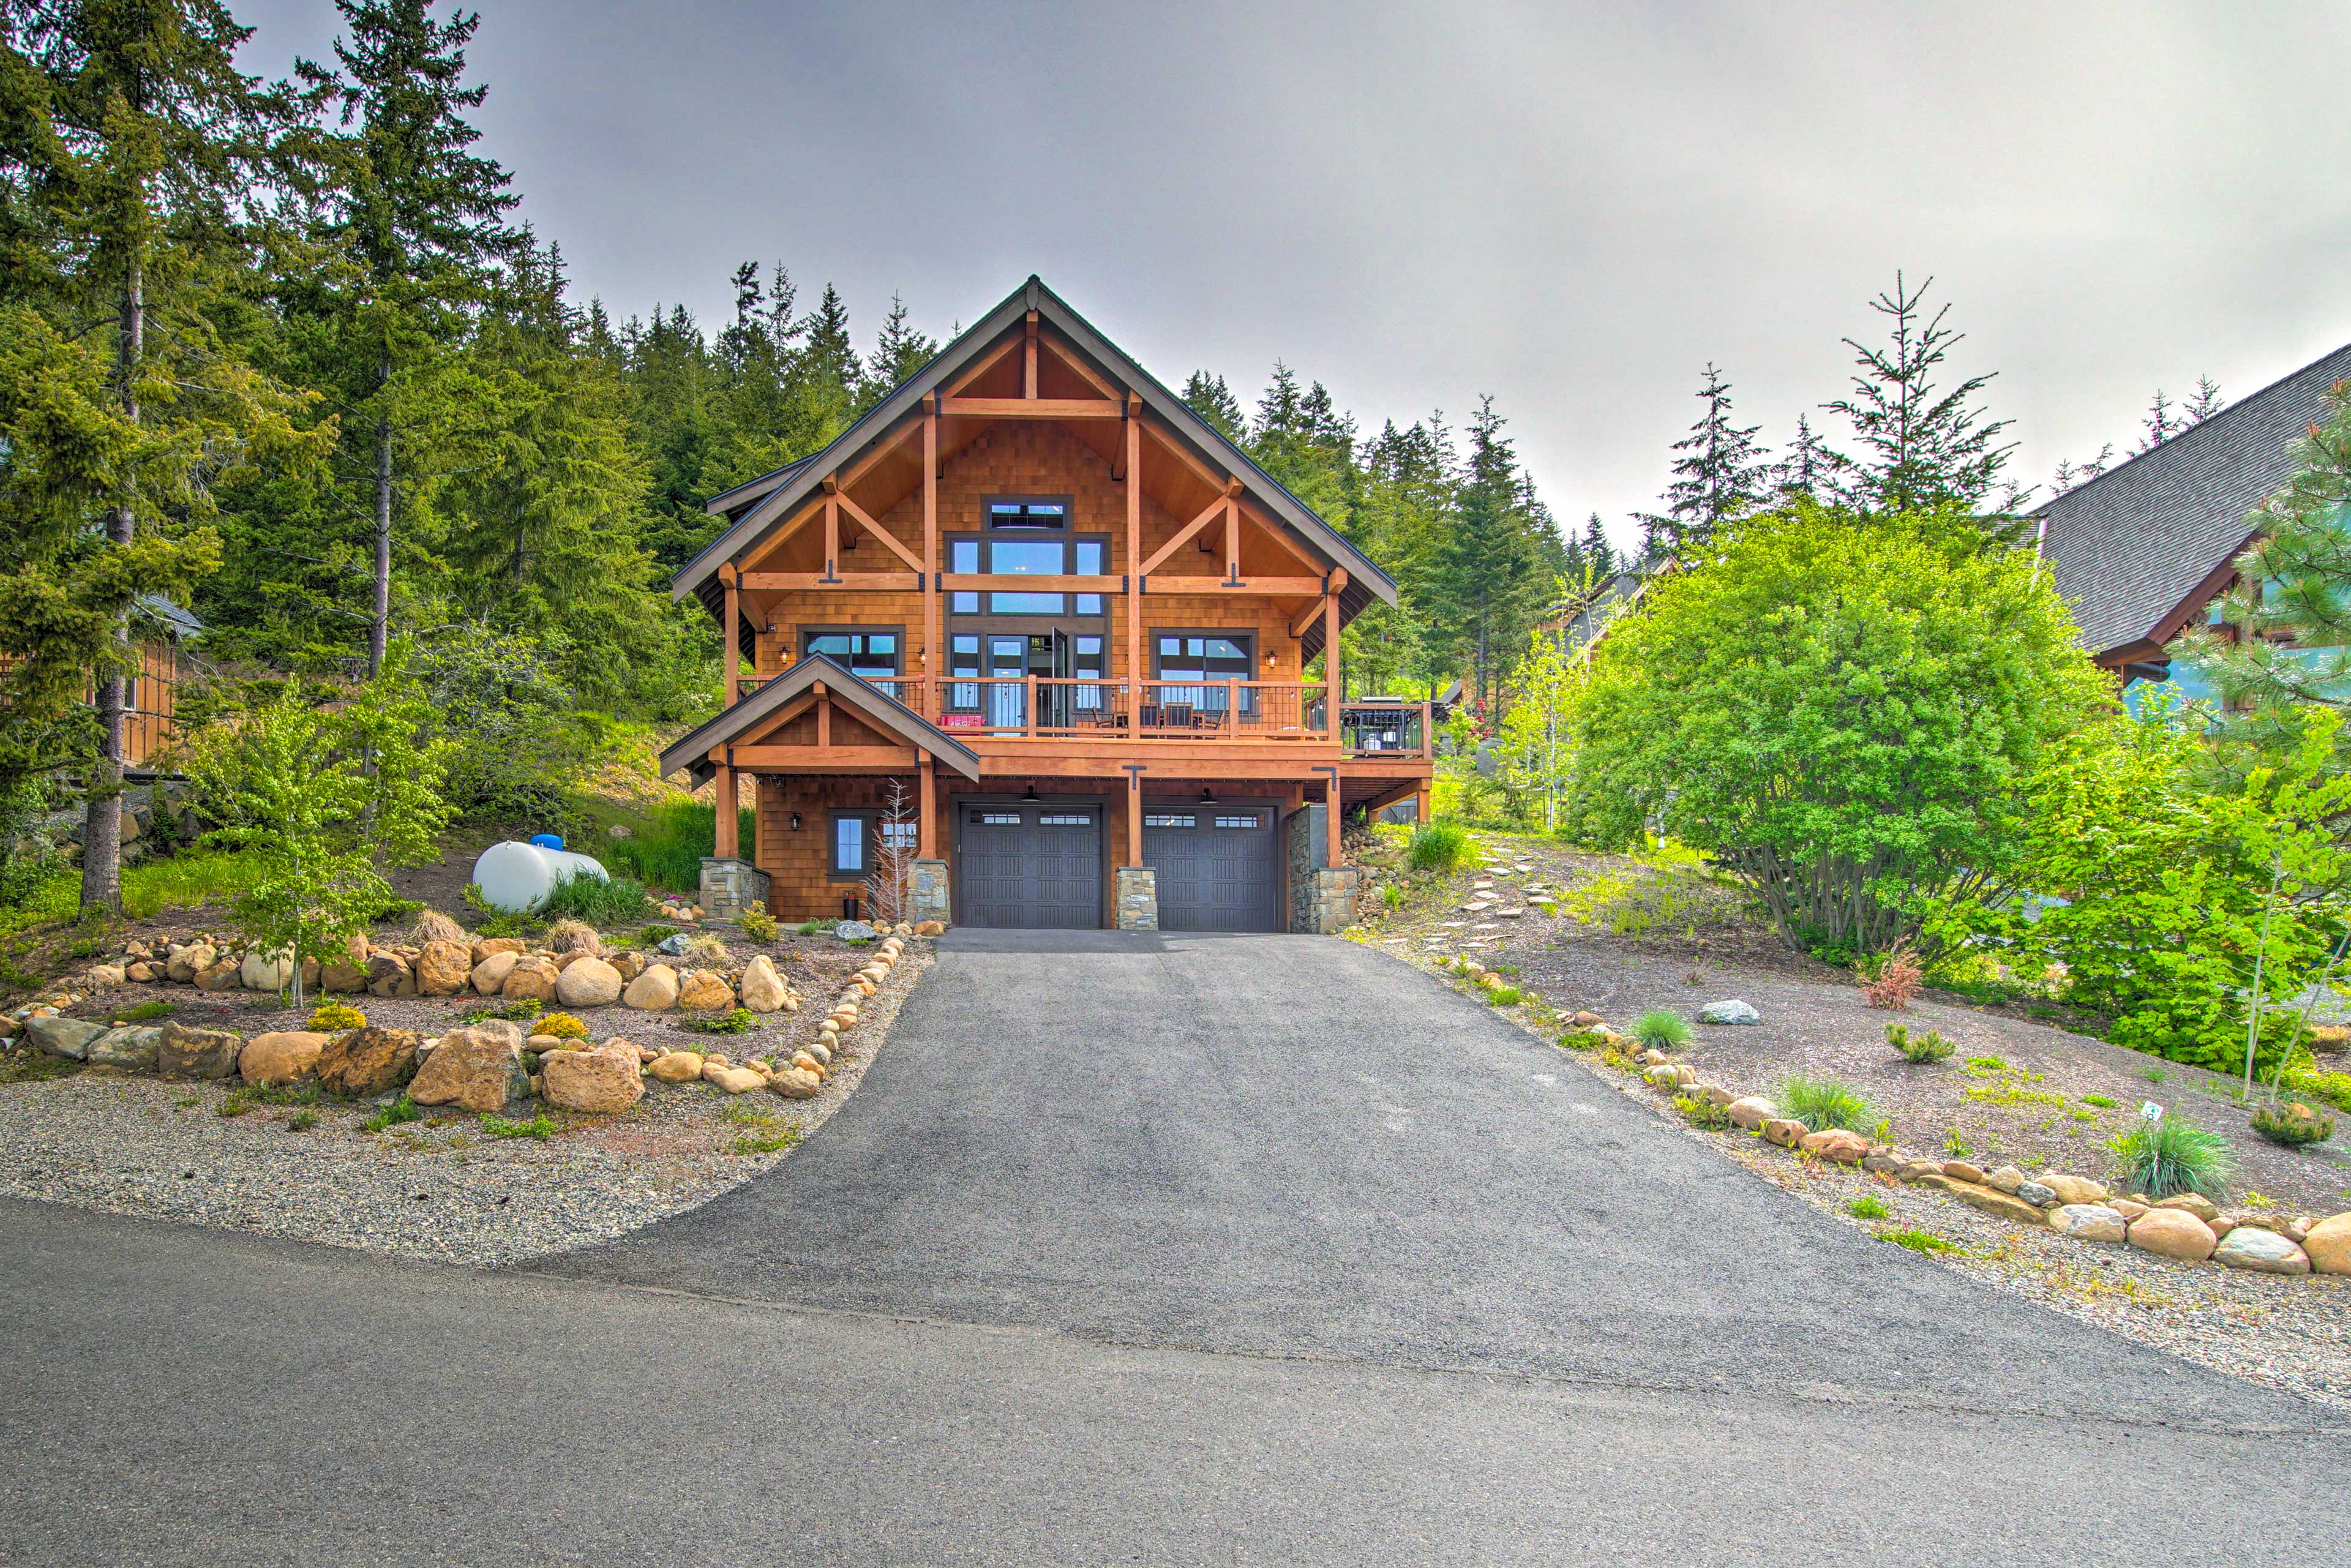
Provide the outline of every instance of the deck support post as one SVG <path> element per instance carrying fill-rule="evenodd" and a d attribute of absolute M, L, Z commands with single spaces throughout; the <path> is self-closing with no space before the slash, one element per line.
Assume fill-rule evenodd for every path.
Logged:
<path fill-rule="evenodd" d="M 1141 422 L 1132 410 L 1125 423 L 1125 464 L 1127 606 L 1128 632 L 1129 704 L 1139 731 L 1144 707 L 1144 658 L 1141 600 L 1144 586 L 1142 572 L 1140 461 Z M 1139 850 L 1134 862 L 1140 864 Z"/>
<path fill-rule="evenodd" d="M 1325 786 L 1326 811 L 1326 866 L 1335 870 L 1344 865 L 1342 828 L 1343 795 L 1339 775 L 1333 768 Z"/>
<path fill-rule="evenodd" d="M 922 673 L 926 678 L 916 703 L 910 706 L 925 717 L 935 718 L 944 706 L 927 701 L 935 682 L 945 678 L 948 661 L 940 660 L 941 618 L 939 544 L 937 507 L 939 402 L 935 392 L 931 408 L 924 422 L 924 481 L 923 502 L 925 552 L 925 638 Z"/>
<path fill-rule="evenodd" d="M 936 817 L 936 795 L 934 758 L 925 752 L 919 760 L 919 792 L 918 859 L 930 860 L 937 858 L 935 824 Z"/>
<path fill-rule="evenodd" d="M 716 858 L 726 860 L 739 859 L 739 834 L 737 774 L 732 765 L 722 763 L 716 769 L 716 800 L 715 847 Z"/>
<path fill-rule="evenodd" d="M 731 707 L 737 702 L 739 688 L 739 591 L 737 574 L 731 563 L 722 570 L 723 593 L 723 637 L 724 688 L 722 707 Z"/>

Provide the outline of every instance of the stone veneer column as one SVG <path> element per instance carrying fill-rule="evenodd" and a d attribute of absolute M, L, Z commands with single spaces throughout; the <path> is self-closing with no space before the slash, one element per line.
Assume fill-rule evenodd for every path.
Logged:
<path fill-rule="evenodd" d="M 940 859 L 918 859 L 911 862 L 911 890 L 907 920 L 915 923 L 935 920 L 944 925 L 951 921 L 950 884 L 946 862 Z"/>
<path fill-rule="evenodd" d="M 705 857 L 701 862 L 699 903 L 710 918 L 735 920 L 754 902 L 765 903 L 769 895 L 770 877 L 747 861 L 737 858 Z"/>
<path fill-rule="evenodd" d="M 1354 866 L 1320 867 L 1313 871 L 1312 907 L 1311 931 L 1321 934 L 1337 934 L 1354 922 L 1362 879 L 1362 869 Z"/>
<path fill-rule="evenodd" d="M 1114 869 L 1114 885 L 1116 904 L 1115 925 L 1121 930 L 1158 930 L 1158 916 L 1155 870 L 1146 867 L 1122 866 Z"/>

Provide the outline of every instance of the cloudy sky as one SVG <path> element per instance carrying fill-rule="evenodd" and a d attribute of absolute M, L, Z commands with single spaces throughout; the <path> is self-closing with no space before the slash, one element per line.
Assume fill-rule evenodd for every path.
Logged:
<path fill-rule="evenodd" d="M 1166 382 L 1207 366 L 1252 401 L 1276 357 L 1326 384 L 1368 427 L 1495 395 L 1552 507 L 1569 523 L 1597 508 L 1616 533 L 1657 495 L 1706 361 L 1729 374 L 1740 413 L 1776 444 L 1800 413 L 1841 394 L 1852 355 L 1838 340 L 1875 332 L 1866 301 L 1902 268 L 1951 303 L 1959 371 L 1989 371 L 2027 479 L 2131 437 L 2148 395 L 2211 374 L 2236 397 L 2351 340 L 2351 118 L 2341 111 L 2351 12 L 2306 5 L 796 5 L 706 0 L 487 0 L 471 63 L 488 84 L 485 148 L 516 171 L 527 216 L 562 244 L 579 287 L 624 316 L 668 301 L 720 319 L 737 261 L 781 258 L 807 288 L 839 283 L 864 340 L 897 290 L 935 335 L 977 315 L 1034 270 Z M 267 75 L 332 37 L 329 0 L 231 0 L 258 31 L 245 63 Z"/>

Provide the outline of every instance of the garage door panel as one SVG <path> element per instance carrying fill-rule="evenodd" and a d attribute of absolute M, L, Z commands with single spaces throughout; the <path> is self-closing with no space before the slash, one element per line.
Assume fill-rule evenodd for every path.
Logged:
<path fill-rule="evenodd" d="M 1101 925 L 1102 811 L 1097 806 L 1069 807 L 1024 803 L 1002 805 L 965 805 L 958 808 L 957 878 L 965 924 L 984 927 L 1023 929 L 1092 929 Z"/>
<path fill-rule="evenodd" d="M 1177 931 L 1277 931 L 1284 928 L 1280 906 L 1280 866 L 1275 854 L 1274 810 L 1270 805 L 1240 806 L 1204 803 L 1145 807 L 1143 839 L 1144 862 L 1154 870 L 1161 929 Z"/>

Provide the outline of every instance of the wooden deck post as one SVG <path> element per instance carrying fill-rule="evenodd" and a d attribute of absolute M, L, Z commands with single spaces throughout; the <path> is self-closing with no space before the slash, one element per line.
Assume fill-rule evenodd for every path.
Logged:
<path fill-rule="evenodd" d="M 925 614 L 925 650 L 921 673 L 926 678 L 913 706 L 917 713 L 935 720 L 941 709 L 926 702 L 934 683 L 945 678 L 949 662 L 939 658 L 941 633 L 940 566 L 937 508 L 937 482 L 938 398 L 935 392 L 930 412 L 925 419 L 924 446 Z M 925 779 L 930 776 L 926 761 Z"/>
<path fill-rule="evenodd" d="M 1416 825 L 1426 826 L 1430 820 L 1431 790 L 1424 786 L 1416 792 Z"/>
<path fill-rule="evenodd" d="M 1130 701 L 1134 707 L 1135 732 L 1139 736 L 1143 716 L 1144 656 L 1142 624 L 1142 591 L 1140 456 L 1141 432 L 1139 412 L 1132 410 L 1125 424 L 1126 476 L 1124 481 L 1127 516 L 1126 548 Z"/>
<path fill-rule="evenodd" d="M 1142 844 L 1143 815 L 1141 784 L 1142 773 L 1133 768 L 1128 768 L 1129 789 L 1126 801 L 1127 831 L 1127 865 L 1139 867 L 1144 864 Z"/>
<path fill-rule="evenodd" d="M 925 752 L 919 761 L 919 797 L 918 858 L 928 860 L 936 858 L 935 809 L 936 799 L 934 758 Z"/>
<path fill-rule="evenodd" d="M 723 594 L 723 635 L 724 691 L 722 707 L 731 707 L 738 701 L 739 683 L 739 591 L 736 570 L 730 563 L 722 569 Z"/>
<path fill-rule="evenodd" d="M 1326 860 L 1329 866 L 1334 869 L 1343 865 L 1342 825 L 1343 798 L 1340 779 L 1335 768 L 1329 778 L 1326 787 Z"/>
<path fill-rule="evenodd" d="M 739 859 L 739 833 L 737 777 L 735 768 L 723 762 L 716 769 L 716 814 L 715 855 L 721 859 Z"/>
<path fill-rule="evenodd" d="M 1326 712 L 1330 738 L 1337 743 L 1343 737 L 1340 708 L 1343 692 L 1340 649 L 1339 601 L 1335 591 L 1325 595 L 1323 602 L 1325 645 Z"/>

